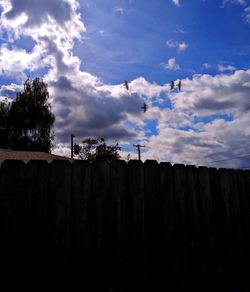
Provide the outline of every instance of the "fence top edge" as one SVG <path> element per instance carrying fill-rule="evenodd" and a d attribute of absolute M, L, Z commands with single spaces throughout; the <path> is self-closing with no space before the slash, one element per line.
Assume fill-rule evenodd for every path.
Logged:
<path fill-rule="evenodd" d="M 7 160 L 2 161 L 2 164 L 1 162 L 0 166 L 3 167 L 11 165 L 18 165 L 22 166 L 20 165 L 25 166 L 27 163 L 26 162 L 22 160 L 9 159 Z"/>

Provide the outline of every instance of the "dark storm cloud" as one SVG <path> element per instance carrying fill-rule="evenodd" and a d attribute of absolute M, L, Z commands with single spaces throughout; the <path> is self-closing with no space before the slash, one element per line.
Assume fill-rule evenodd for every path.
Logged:
<path fill-rule="evenodd" d="M 236 101 L 232 101 L 226 100 L 228 101 L 219 101 L 212 99 L 203 99 L 205 100 L 200 100 L 195 103 L 195 107 L 198 109 L 202 110 L 202 109 L 218 111 L 230 108 L 232 108 L 236 105 Z"/>
<path fill-rule="evenodd" d="M 88 95 L 84 89 L 75 93 L 62 97 L 59 95 L 54 99 L 55 111 L 58 118 L 56 122 L 57 134 L 57 138 L 62 142 L 66 142 L 69 136 L 72 132 L 79 137 L 102 137 L 112 139 L 130 139 L 138 135 L 131 129 L 127 129 L 125 125 L 127 120 L 127 113 L 140 115 L 140 103 L 141 105 L 140 97 L 136 95 L 132 96 L 123 96 L 117 98 L 106 96 L 107 92 L 99 92 L 98 94 Z"/>
<path fill-rule="evenodd" d="M 59 88 L 64 91 L 67 90 L 65 91 L 75 90 L 73 86 L 72 85 L 71 81 L 66 77 L 64 76 L 60 76 L 57 82 L 53 82 L 52 80 L 51 85 L 52 86 Z M 64 101 L 66 102 L 65 98 Z"/>

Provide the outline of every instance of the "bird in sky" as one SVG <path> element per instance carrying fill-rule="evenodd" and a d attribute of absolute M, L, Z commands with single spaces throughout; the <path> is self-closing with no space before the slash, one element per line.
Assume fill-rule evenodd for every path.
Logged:
<path fill-rule="evenodd" d="M 178 87 L 179 92 L 180 90 L 181 92 L 181 84 L 182 86 L 181 81 L 180 79 L 177 85 Z"/>
<path fill-rule="evenodd" d="M 148 107 L 146 103 L 144 103 L 142 107 L 140 108 L 144 110 L 144 113 L 147 111 Z"/>
<path fill-rule="evenodd" d="M 125 80 L 123 85 L 124 85 L 127 90 L 129 90 L 128 82 L 129 81 Z"/>
<path fill-rule="evenodd" d="M 170 90 L 174 89 L 175 84 L 173 80 L 172 80 L 170 84 L 169 84 L 170 86 Z"/>

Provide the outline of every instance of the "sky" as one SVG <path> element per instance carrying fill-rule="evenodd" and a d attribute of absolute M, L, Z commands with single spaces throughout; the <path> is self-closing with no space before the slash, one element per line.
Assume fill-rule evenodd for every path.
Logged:
<path fill-rule="evenodd" d="M 146 146 L 141 149 L 143 161 L 149 159 L 189 165 L 232 168 L 250 168 L 250 0 L 156 0 L 152 1 L 134 0 L 0 0 L 0 99 L 7 98 L 13 100 L 27 78 L 41 77 L 47 83 L 53 112 L 56 118 L 54 129 L 55 136 L 53 153 L 61 155 L 70 155 L 70 135 L 75 134 L 74 142 L 79 143 L 86 137 L 105 138 L 108 144 L 119 143 L 122 148 L 121 157 L 126 160 L 129 153 L 131 159 L 137 159 L 137 149 L 132 145 L 139 144 Z M 181 91 L 175 86 L 172 90 L 169 83 L 173 80 L 175 85 L 181 80 Z M 149 107 L 145 113 L 142 108 L 144 101 Z M 129 90 L 123 85 L 124 79 L 128 81 Z"/>

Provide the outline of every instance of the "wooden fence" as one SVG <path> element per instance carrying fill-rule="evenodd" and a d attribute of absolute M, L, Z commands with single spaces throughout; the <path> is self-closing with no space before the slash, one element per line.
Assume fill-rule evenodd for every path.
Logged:
<path fill-rule="evenodd" d="M 32 161 L 25 165 L 22 161 L 4 161 L 0 169 L 0 265 L 5 275 L 18 275 L 23 279 L 28 275 L 33 278 L 42 277 L 44 279 L 53 278 L 63 283 L 66 277 L 72 283 L 81 283 L 86 291 L 133 291 L 142 291 L 146 287 L 154 291 L 182 291 L 188 287 L 198 291 L 210 291 L 221 286 L 224 291 L 244 291 L 250 269 L 250 171 L 222 169 L 179 165 L 165 163 L 132 161 L 128 163 L 121 161 L 89 163 L 85 161 L 77 161 L 73 163 L 66 161 L 55 161 L 49 164 L 44 161 Z"/>

